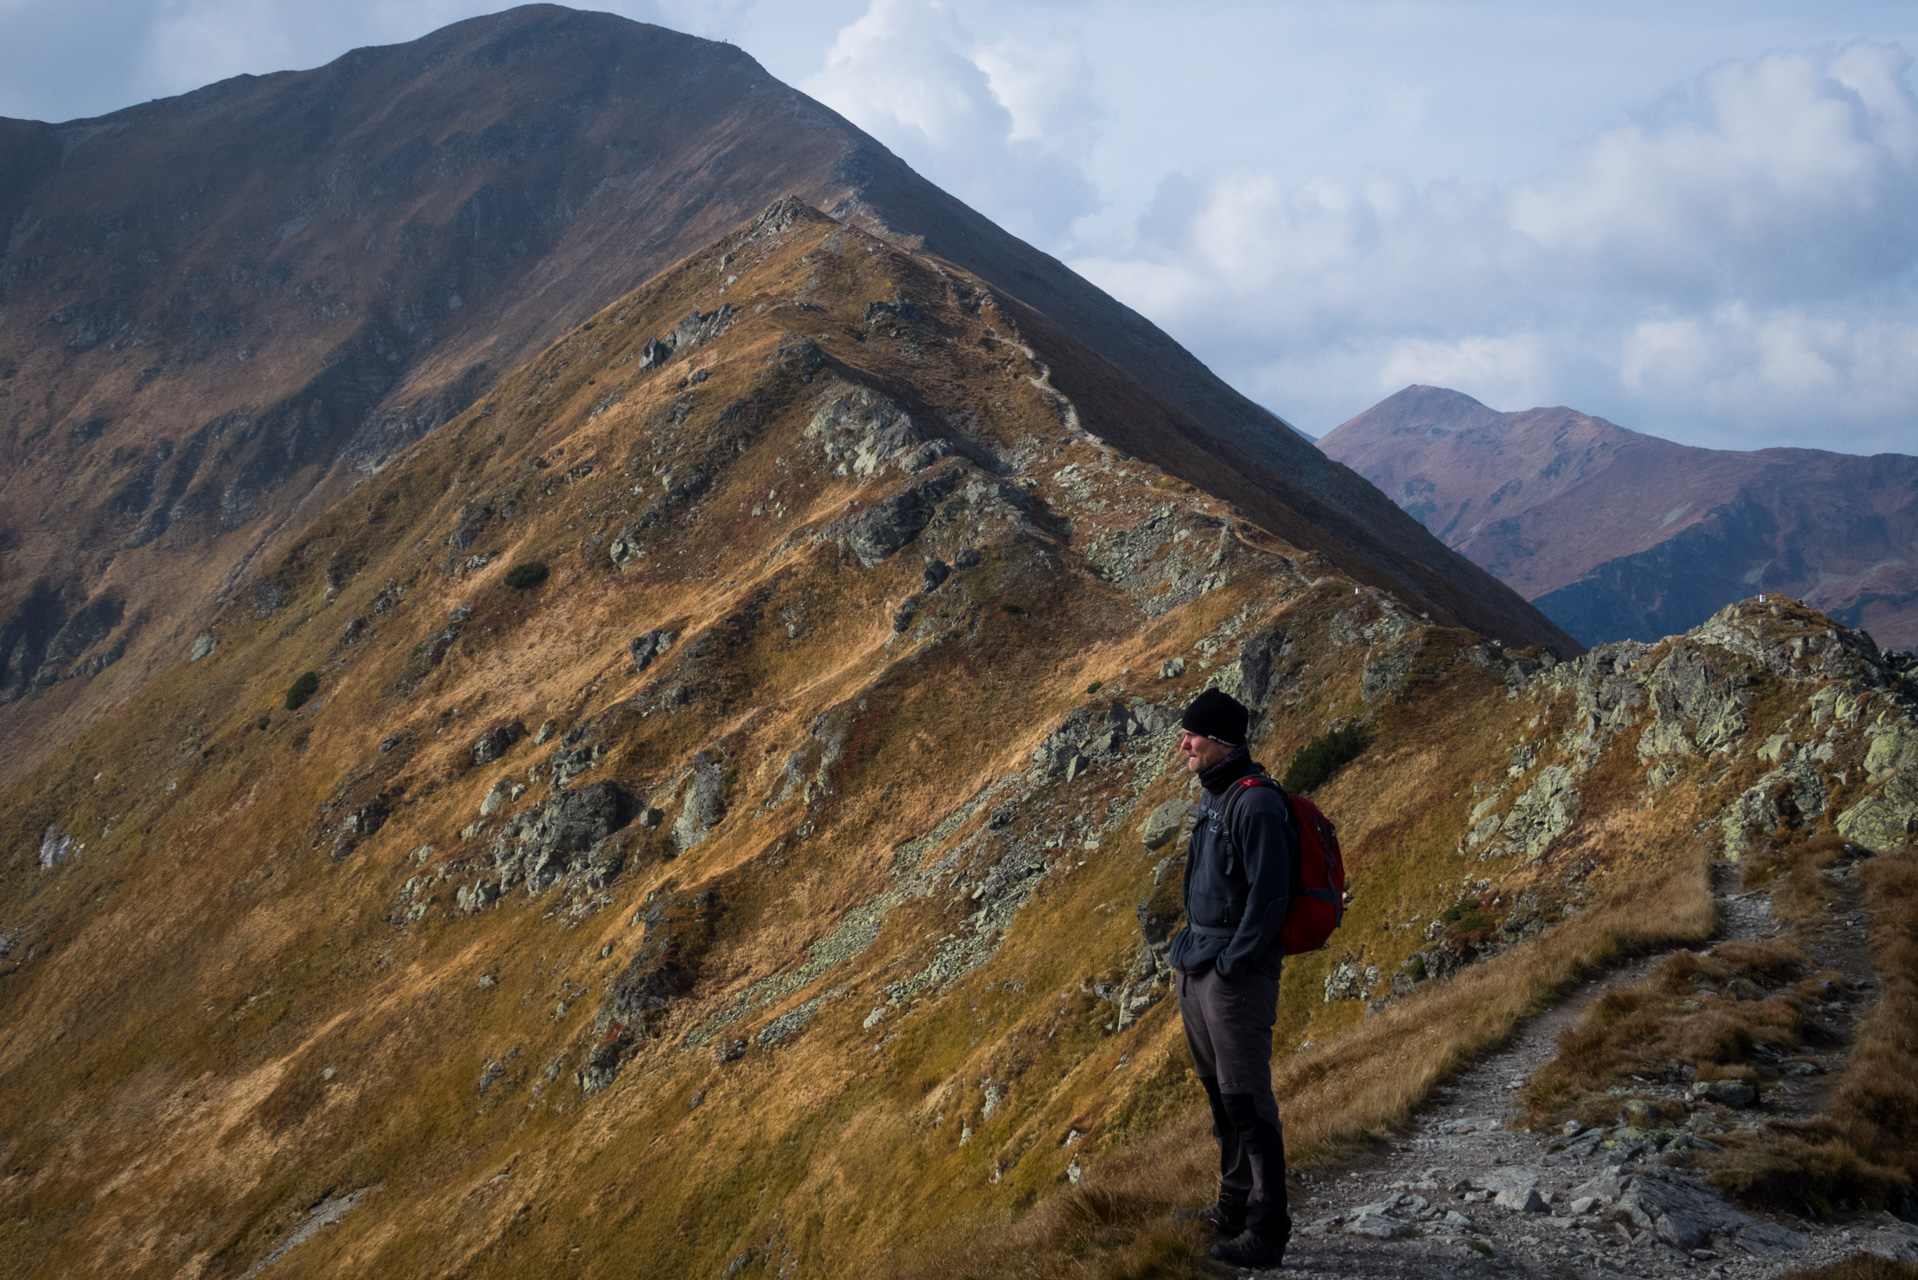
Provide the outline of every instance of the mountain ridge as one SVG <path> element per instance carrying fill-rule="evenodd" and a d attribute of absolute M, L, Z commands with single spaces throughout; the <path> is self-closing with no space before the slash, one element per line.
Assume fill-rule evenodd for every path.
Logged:
<path fill-rule="evenodd" d="M 317 70 L 236 78 L 194 93 L 64 125 L 0 121 L 7 223 L 0 263 L 0 531 L 0 688 L 9 699 L 0 765 L 14 771 L 178 660 L 203 628 L 209 606 L 365 478 L 578 322 L 790 192 L 900 245 L 918 245 L 977 274 L 1043 325 L 1071 334 L 1136 380 L 1145 429 L 1129 433 L 1130 452 L 1192 475 L 1373 583 L 1402 591 L 1441 618 L 1474 621 L 1514 642 L 1577 647 L 1546 619 L 1426 538 L 1380 494 L 1215 377 L 1152 324 L 937 189 L 833 112 L 774 80 L 738 49 L 609 16 L 533 5 L 458 23 L 413 43 L 354 51 Z"/>
<path fill-rule="evenodd" d="M 1023 322 L 983 281 L 788 200 L 599 311 L 329 509 L 220 607 L 198 660 L 179 662 L 0 796 L 0 1220 L 23 1275 L 470 1274 L 692 1274 L 1122 1275 L 1205 1266 L 1202 1238 L 1169 1214 L 1203 1195 L 1215 1166 L 1165 964 L 1196 787 L 1175 750 L 1179 710 L 1210 686 L 1254 709 L 1252 751 L 1275 768 L 1332 727 L 1365 725 L 1373 743 L 1314 793 L 1337 823 L 1356 894 L 1332 949 L 1287 959 L 1273 1061 L 1305 1205 L 1327 1192 L 1326 1166 L 1410 1117 L 1455 1070 L 1621 954 L 1702 941 L 1714 930 L 1714 862 L 1785 855 L 1838 832 L 1901 863 L 1918 825 L 1918 739 L 1910 674 L 1802 605 L 1743 601 L 1682 640 L 1601 648 L 1566 663 L 1437 623 L 1103 438 L 1137 399 L 1125 372 Z M 1777 1136 L 1701 1101 L 1699 1172 Z M 1773 1050 L 1721 1035 L 1687 1052 L 1705 1077 L 1770 1070 Z M 1858 995 L 1758 974 L 1761 1011 Z M 1405 1266 L 1399 1246 L 1365 1239 L 1352 1274 Z M 1436 1217 L 1421 1247 L 1462 1258 L 1471 1246 Z M 1100 394 L 1064 399 L 1050 375 L 1068 365 Z"/>
<path fill-rule="evenodd" d="M 1715 450 L 1677 444 L 1562 407 L 1501 414 L 1458 392 L 1416 385 L 1397 393 L 1324 437 L 1320 447 L 1364 473 L 1449 545 L 1483 565 L 1587 642 L 1655 638 L 1687 629 L 1735 598 L 1772 590 L 1804 599 L 1850 626 L 1868 628 L 1888 647 L 1918 646 L 1918 458 L 1896 454 L 1864 456 L 1805 449 Z"/>

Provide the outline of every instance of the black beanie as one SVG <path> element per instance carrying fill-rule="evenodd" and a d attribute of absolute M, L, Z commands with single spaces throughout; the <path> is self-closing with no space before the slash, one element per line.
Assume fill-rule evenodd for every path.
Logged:
<path fill-rule="evenodd" d="M 1247 708 L 1235 699 L 1217 689 L 1207 688 L 1184 711 L 1181 723 L 1184 729 L 1232 746 L 1246 744 L 1249 715 Z"/>

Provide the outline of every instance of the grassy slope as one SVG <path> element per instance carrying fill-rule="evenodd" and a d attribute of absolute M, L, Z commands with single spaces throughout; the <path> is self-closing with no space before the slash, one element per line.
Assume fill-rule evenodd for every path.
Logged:
<path fill-rule="evenodd" d="M 1376 744 L 1318 793 L 1342 829 L 1360 896 L 1336 947 L 1288 968 L 1277 1042 L 1295 1152 L 1319 1159 L 1400 1120 L 1431 1086 L 1588 968 L 1626 949 L 1709 932 L 1703 846 L 1691 835 L 1712 796 L 1643 810 L 1630 740 L 1610 744 L 1585 779 L 1582 814 L 1540 863 L 1485 862 L 1458 841 L 1481 789 L 1504 783 L 1513 745 L 1562 732 L 1569 695 L 1540 682 L 1509 698 L 1503 660 L 1322 568 L 1188 486 L 1067 432 L 1005 313 L 963 276 L 812 217 L 787 233 L 734 236 L 602 314 L 350 497 L 269 573 L 289 602 L 269 617 L 229 605 L 215 656 L 177 669 L 0 800 L 7 849 L 0 926 L 22 939 L 0 973 L 0 1262 L 9 1274 L 241 1275 L 329 1195 L 370 1188 L 362 1205 L 275 1263 L 275 1274 L 579 1275 L 779 1272 L 1034 1271 L 1184 1258 L 1189 1243 L 1156 1228 L 1158 1210 L 1205 1197 L 1208 1153 L 1173 1009 L 1163 999 L 1123 1033 L 1102 990 L 1128 972 L 1140 944 L 1133 912 L 1161 860 L 1133 834 L 1143 814 L 1188 786 L 1160 755 L 1136 749 L 1073 779 L 1032 773 L 1031 749 L 1073 709 L 1137 695 L 1175 706 L 1236 661 L 1239 638 L 1277 635 L 1260 755 L 1276 768 L 1335 719 L 1372 719 Z M 675 858 L 664 836 L 626 829 L 627 866 L 596 912 L 518 891 L 479 917 L 452 912 L 453 890 L 479 876 L 490 831 L 460 841 L 489 787 L 555 750 L 523 741 L 495 766 L 470 765 L 476 735 L 513 720 L 597 725 L 607 753 L 581 783 L 612 777 L 674 818 L 694 752 L 723 752 L 731 806 L 709 839 Z M 884 386 L 935 433 L 969 439 L 977 499 L 871 570 L 810 535 L 905 482 L 831 473 L 803 429 L 835 376 Z M 644 909 L 705 893 L 718 905 L 690 978 L 607 1090 L 586 1097 L 575 1083 L 603 992 L 642 944 Z M 1393 974 L 1438 914 L 1466 897 L 1491 931 L 1527 893 L 1566 922 L 1364 1019 L 1361 1001 L 1324 1001 L 1323 979 L 1342 956 Z M 1219 547 L 1219 585 L 1159 615 L 1087 561 L 1100 540 L 1162 511 Z M 894 1004 L 887 993 L 967 932 L 971 885 L 1015 842 L 1046 851 L 1032 896 L 978 966 Z M 742 309 L 731 333 L 646 375 L 632 358 L 646 338 L 724 300 Z M 874 940 L 787 992 L 780 982 L 857 910 L 886 901 Z M 930 554 L 982 547 L 902 636 L 890 620 Z M 638 536 L 646 554 L 616 570 L 607 547 L 695 465 L 712 481 Z M 341 815 L 380 794 L 393 806 L 384 828 L 337 862 L 328 852 Z M 635 674 L 625 642 L 662 625 L 681 637 L 666 659 Z M 456 553 L 446 543 L 471 502 L 515 506 Z M 33 862 L 49 823 L 85 842 L 79 857 L 43 873 Z M 804 1031 L 769 1049 L 752 1034 L 817 997 Z M 400 886 L 444 867 L 425 917 L 405 921 Z M 280 698 L 303 670 L 320 672 L 320 696 L 292 715 Z M 552 575 L 531 592 L 503 586 L 507 567 L 537 559 Z M 472 611 L 436 666 L 426 646 L 457 605 Z M 1017 1224 L 1007 1257 L 970 1248 L 992 1224 Z M 828 364 L 803 383 L 796 335 L 810 335 Z M 1403 680 L 1367 687 L 1366 665 L 1398 655 Z M 866 304 L 903 298 L 925 318 L 897 324 Z M 780 800 L 795 751 L 814 791 Z M 927 848 L 906 845 L 964 807 L 972 811 Z M 720 409 L 753 398 L 748 439 Z M 696 696 L 674 711 L 660 697 L 677 680 Z M 733 1034 L 751 1042 L 735 1062 L 712 1051 Z"/>

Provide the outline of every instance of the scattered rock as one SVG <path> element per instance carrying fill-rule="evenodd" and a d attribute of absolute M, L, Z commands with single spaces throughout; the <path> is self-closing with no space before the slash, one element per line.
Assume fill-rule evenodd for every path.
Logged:
<path fill-rule="evenodd" d="M 1140 834 L 1146 849 L 1155 851 L 1173 841 L 1180 833 L 1189 816 L 1194 812 L 1195 806 L 1186 800 L 1172 799 L 1157 805 L 1139 829 Z"/>
<path fill-rule="evenodd" d="M 1693 1097 L 1709 1102 L 1735 1108 L 1749 1108 L 1758 1102 L 1758 1091 L 1750 1081 L 1736 1079 L 1728 1079 L 1708 1082 L 1697 1082 L 1692 1087 Z"/>
<path fill-rule="evenodd" d="M 676 639 L 673 633 L 663 630 L 652 630 L 631 641 L 629 648 L 636 671 L 642 672 L 648 668 L 655 659 L 665 654 Z"/>
<path fill-rule="evenodd" d="M 518 720 L 490 728 L 475 740 L 472 750 L 472 761 L 475 766 L 484 766 L 498 760 L 516 743 L 527 734 L 526 728 Z"/>
<path fill-rule="evenodd" d="M 618 784 L 608 781 L 554 794 L 545 805 L 509 819 L 494 839 L 491 852 L 502 890 L 524 881 L 530 894 L 538 893 L 565 877 L 580 876 L 587 888 L 600 888 L 617 876 L 624 864 L 624 853 L 612 836 L 631 816 L 630 804 Z"/>
<path fill-rule="evenodd" d="M 189 656 L 189 662 L 196 662 L 211 655 L 217 648 L 217 638 L 209 633 L 202 633 L 196 637 L 191 646 Z"/>
<path fill-rule="evenodd" d="M 712 828 L 724 815 L 726 807 L 723 795 L 726 777 L 717 752 L 700 752 L 694 759 L 691 779 L 687 785 L 682 801 L 681 811 L 673 829 L 674 841 L 679 852 L 683 853 L 697 846 L 709 836 Z"/>
<path fill-rule="evenodd" d="M 62 834 L 57 825 L 49 825 L 45 830 L 39 849 L 37 863 L 40 870 L 49 870 L 77 855 L 79 850 L 72 836 Z"/>
<path fill-rule="evenodd" d="M 1160 679 L 1172 679 L 1183 675 L 1186 668 L 1186 660 L 1182 657 L 1173 657 L 1162 662 L 1159 671 Z"/>

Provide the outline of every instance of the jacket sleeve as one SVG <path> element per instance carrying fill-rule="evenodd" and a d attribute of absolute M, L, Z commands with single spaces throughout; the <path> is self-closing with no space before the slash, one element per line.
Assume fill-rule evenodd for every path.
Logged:
<path fill-rule="evenodd" d="M 1233 818 L 1233 833 L 1244 858 L 1248 886 L 1245 909 L 1232 940 L 1215 961 L 1215 971 L 1222 977 L 1229 977 L 1243 964 L 1275 947 L 1288 909 L 1292 866 L 1297 854 L 1297 835 L 1284 797 L 1268 786 L 1246 791 Z"/>

